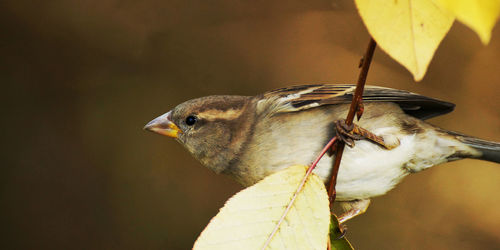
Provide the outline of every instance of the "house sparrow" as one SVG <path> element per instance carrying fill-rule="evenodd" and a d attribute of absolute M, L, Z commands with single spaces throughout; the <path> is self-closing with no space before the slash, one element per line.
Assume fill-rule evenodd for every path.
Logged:
<path fill-rule="evenodd" d="M 148 123 L 144 129 L 174 138 L 205 166 L 217 173 L 229 175 L 244 186 L 250 186 L 267 176 L 286 167 L 298 164 L 309 165 L 329 140 L 336 135 L 338 121 L 346 117 L 356 85 L 305 85 L 278 89 L 255 96 L 209 96 L 187 101 Z M 450 112 L 454 109 L 454 104 L 434 99 L 406 91 L 366 85 L 363 96 L 364 110 L 363 117 L 355 124 L 379 137 L 392 147 L 385 148 L 368 140 L 356 141 L 355 145 L 345 149 L 338 174 L 336 188 L 337 193 L 336 200 L 348 211 L 338 218 L 341 223 L 366 211 L 372 197 L 383 195 L 393 188 L 408 174 L 418 172 L 438 164 L 465 158 L 473 158 L 500 163 L 500 143 L 486 141 L 438 128 L 423 120 Z M 323 156 L 314 171 L 325 182 L 330 181 L 333 156 Z"/>

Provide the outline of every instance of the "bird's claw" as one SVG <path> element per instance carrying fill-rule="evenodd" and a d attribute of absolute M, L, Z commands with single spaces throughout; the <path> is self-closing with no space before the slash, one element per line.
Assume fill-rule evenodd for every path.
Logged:
<path fill-rule="evenodd" d="M 355 146 L 355 140 L 360 140 L 365 138 L 360 134 L 356 133 L 355 132 L 355 127 L 357 127 L 358 126 L 354 124 L 348 125 L 345 120 L 340 120 L 336 121 L 336 129 L 338 138 L 351 148 Z"/>
<path fill-rule="evenodd" d="M 340 236 L 339 234 L 335 239 L 335 240 L 339 240 L 344 238 L 347 232 L 347 228 L 348 229 L 346 225 L 344 224 L 339 224 L 339 228 L 338 228 L 340 232 Z"/>
<path fill-rule="evenodd" d="M 359 140 L 366 139 L 383 147 L 389 150 L 399 145 L 399 143 L 394 145 L 390 144 L 387 144 L 381 136 L 378 136 L 367 130 L 355 124 L 347 125 L 346 120 L 339 120 L 335 122 L 337 135 L 338 138 L 351 148 L 355 146 L 355 140 Z"/>

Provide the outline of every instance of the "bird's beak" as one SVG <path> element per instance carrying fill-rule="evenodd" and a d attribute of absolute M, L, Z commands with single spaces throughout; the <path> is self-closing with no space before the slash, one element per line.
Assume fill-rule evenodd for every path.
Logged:
<path fill-rule="evenodd" d="M 153 132 L 170 137 L 177 138 L 179 133 L 183 132 L 170 120 L 171 116 L 171 111 L 169 111 L 169 112 L 162 115 L 149 122 L 149 123 L 145 125 L 144 129 Z"/>

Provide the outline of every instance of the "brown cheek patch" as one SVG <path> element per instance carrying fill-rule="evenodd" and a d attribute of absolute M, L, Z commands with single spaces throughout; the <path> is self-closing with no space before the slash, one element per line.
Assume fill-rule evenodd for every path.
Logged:
<path fill-rule="evenodd" d="M 206 110 L 196 115 L 200 118 L 208 121 L 221 120 L 221 119 L 226 120 L 232 120 L 237 118 L 240 117 L 243 111 L 242 109 L 230 109 L 224 110 L 213 109 L 209 110 Z"/>

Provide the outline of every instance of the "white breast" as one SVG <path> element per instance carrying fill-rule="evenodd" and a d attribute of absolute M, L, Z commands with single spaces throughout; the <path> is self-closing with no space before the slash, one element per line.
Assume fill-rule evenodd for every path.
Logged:
<path fill-rule="evenodd" d="M 338 200 L 349 200 L 367 198 L 382 195 L 389 191 L 409 173 L 404 167 L 414 154 L 414 136 L 406 136 L 400 139 L 400 146 L 391 150 L 386 150 L 376 144 L 366 141 L 357 141 L 354 148 L 345 148 L 339 171 L 336 188 Z M 325 157 L 320 162 L 315 172 L 317 174 L 326 181 L 328 180 L 333 158 Z"/>

